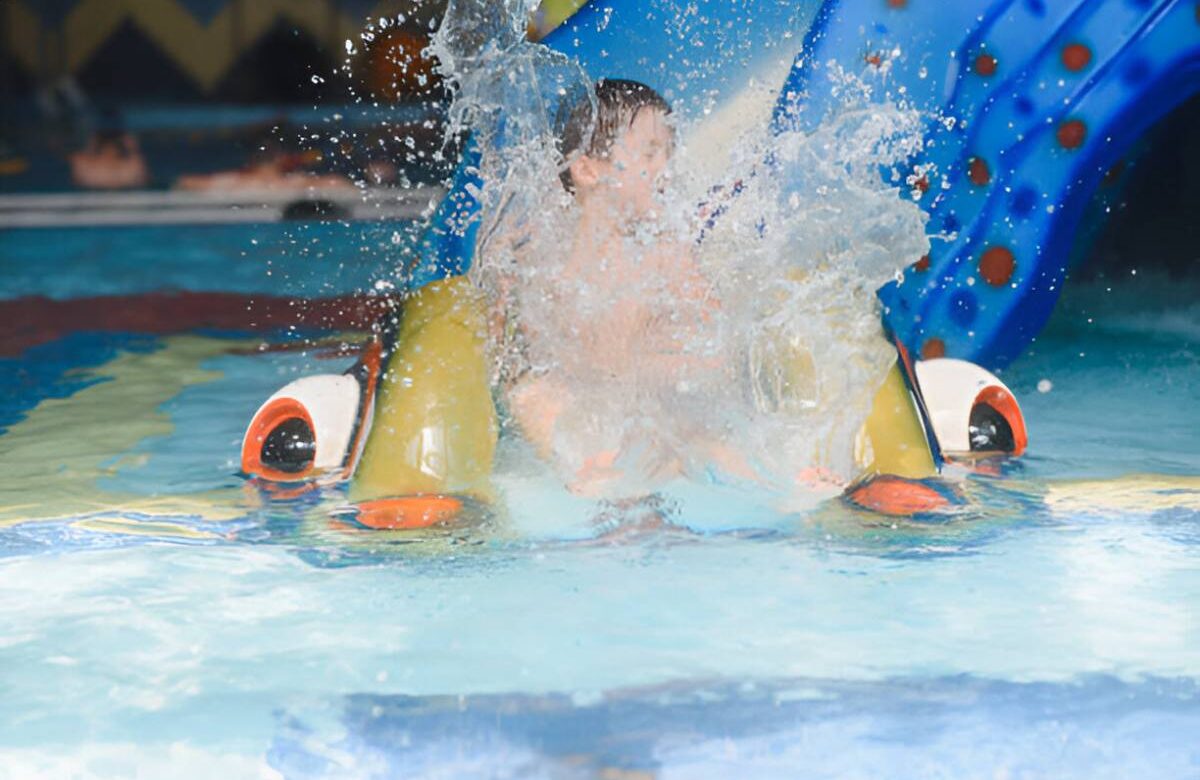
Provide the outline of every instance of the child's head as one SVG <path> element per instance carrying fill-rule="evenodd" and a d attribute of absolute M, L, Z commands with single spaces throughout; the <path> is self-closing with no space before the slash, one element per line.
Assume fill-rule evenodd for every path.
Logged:
<path fill-rule="evenodd" d="M 89 139 L 88 146 L 84 151 L 113 163 L 121 163 L 140 156 L 137 138 L 128 132 L 116 130 L 99 130 L 92 133 Z"/>
<path fill-rule="evenodd" d="M 590 142 L 580 148 L 566 148 L 563 153 L 570 161 L 562 176 L 564 186 L 582 201 L 598 194 L 610 195 L 634 213 L 642 214 L 651 210 L 673 147 L 673 132 L 667 120 L 671 108 L 658 93 L 644 84 L 628 80 L 606 79 L 596 83 L 597 112 Z"/>

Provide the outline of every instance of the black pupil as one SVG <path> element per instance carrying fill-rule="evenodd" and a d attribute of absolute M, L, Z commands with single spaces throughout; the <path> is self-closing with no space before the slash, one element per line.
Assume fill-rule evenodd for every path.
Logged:
<path fill-rule="evenodd" d="M 1011 452 L 1015 450 L 1015 443 L 1012 428 L 1002 414 L 988 404 L 980 403 L 972 408 L 969 420 L 970 451 L 992 451 Z"/>
<path fill-rule="evenodd" d="M 315 438 L 312 430 L 304 420 L 297 418 L 290 418 L 275 428 L 264 440 L 261 451 L 261 461 L 264 465 L 285 473 L 297 473 L 305 470 L 315 458 Z"/>

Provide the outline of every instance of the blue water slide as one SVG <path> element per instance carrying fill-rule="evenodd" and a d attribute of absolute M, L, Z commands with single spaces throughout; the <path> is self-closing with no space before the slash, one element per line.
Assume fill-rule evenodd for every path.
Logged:
<path fill-rule="evenodd" d="M 911 164 L 933 239 L 931 254 L 915 261 L 902 280 L 880 289 L 886 326 L 914 353 L 929 357 L 948 354 L 999 369 L 1016 357 L 1045 324 L 1061 289 L 1080 217 L 1102 177 L 1152 124 L 1200 90 L 1200 2 L 1193 0 L 827 0 L 823 3 L 761 0 L 593 0 L 543 42 L 577 59 L 591 76 L 630 78 L 647 83 L 668 98 L 685 121 L 701 120 L 764 71 L 764 62 L 785 52 L 797 59 L 780 92 L 773 121 L 777 132 L 803 132 L 816 126 L 837 104 L 821 72 L 834 64 L 875 82 L 874 98 L 901 101 L 927 113 L 924 150 Z M 467 268 L 471 243 L 462 239 L 465 200 L 457 187 L 439 214 L 455 214 L 455 229 L 441 231 L 454 241 L 425 245 L 447 271 Z M 458 180 L 471 181 L 469 155 Z"/>
<path fill-rule="evenodd" d="M 929 215 L 933 250 L 898 281 L 880 289 L 887 326 L 913 351 L 926 356 L 950 355 L 999 369 L 1014 359 L 1045 325 L 1061 290 L 1080 217 L 1102 178 L 1150 126 L 1200 90 L 1200 3 L 1190 0 L 1004 0 L 948 3 L 938 0 L 857 0 L 825 3 L 806 39 L 803 53 L 781 93 L 774 120 L 783 131 L 813 128 L 834 105 L 828 90 L 819 88 L 821 70 L 834 61 L 852 72 L 887 70 L 875 97 L 905 100 L 928 113 L 924 152 L 911 163 L 924 192 L 919 203 Z"/>
<path fill-rule="evenodd" d="M 483 184 L 479 169 L 480 153 L 475 143 L 468 140 L 462 151 L 460 160 L 445 196 L 434 213 L 418 244 L 413 267 L 408 269 L 411 276 L 410 285 L 414 290 L 432 281 L 464 274 L 469 270 L 474 251 L 479 224 L 480 205 L 478 195 Z"/>

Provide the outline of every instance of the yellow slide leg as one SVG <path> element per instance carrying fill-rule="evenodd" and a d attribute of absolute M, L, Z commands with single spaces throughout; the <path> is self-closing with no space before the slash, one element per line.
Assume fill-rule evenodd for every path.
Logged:
<path fill-rule="evenodd" d="M 360 521 L 375 520 L 366 524 L 396 527 L 427 525 L 454 513 L 458 503 L 446 498 L 447 494 L 486 496 L 498 434 L 497 416 L 490 391 L 484 340 L 487 332 L 482 299 L 463 276 L 425 286 L 406 301 L 394 350 L 382 372 L 371 430 L 350 487 L 350 500 L 361 505 L 371 502 L 386 512 L 360 512 Z"/>
<path fill-rule="evenodd" d="M 850 503 L 873 512 L 894 516 L 907 516 L 940 511 L 948 506 L 948 498 L 933 486 L 920 481 L 935 476 L 937 469 L 916 404 L 905 382 L 899 365 L 894 365 L 877 393 L 860 439 L 860 460 L 865 467 L 862 477 L 846 491 L 845 497 Z"/>
<path fill-rule="evenodd" d="M 865 425 L 865 439 L 869 444 L 869 453 L 864 453 L 865 474 L 886 474 L 911 479 L 920 479 L 935 476 L 937 471 L 916 405 L 904 381 L 899 365 L 894 365 L 876 394 L 871 411 Z"/>

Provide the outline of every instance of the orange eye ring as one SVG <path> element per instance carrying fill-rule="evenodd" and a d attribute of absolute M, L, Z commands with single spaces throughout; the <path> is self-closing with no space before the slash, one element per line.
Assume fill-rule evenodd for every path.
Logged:
<path fill-rule="evenodd" d="M 314 465 L 311 461 L 305 469 L 295 472 L 287 472 L 270 467 L 262 462 L 262 451 L 264 443 L 269 435 L 285 422 L 292 419 L 298 419 L 306 424 L 315 437 L 315 426 L 306 408 L 297 400 L 285 397 L 273 400 L 262 408 L 251 423 L 243 444 L 241 469 L 245 473 L 274 481 L 287 482 L 301 481 L 311 476 L 314 470 Z"/>
<path fill-rule="evenodd" d="M 1015 399 L 1012 394 L 1003 388 L 995 386 L 989 386 L 980 392 L 976 397 L 972 406 L 984 404 L 993 408 L 1007 421 L 1012 430 L 1014 447 L 1009 455 L 1018 456 L 1023 455 L 1028 443 L 1028 435 L 1023 416 Z"/>

